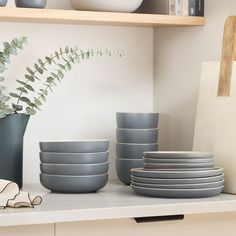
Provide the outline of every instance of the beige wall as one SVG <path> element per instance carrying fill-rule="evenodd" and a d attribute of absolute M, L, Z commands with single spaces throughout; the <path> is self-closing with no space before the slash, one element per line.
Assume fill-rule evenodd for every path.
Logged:
<path fill-rule="evenodd" d="M 159 28 L 155 30 L 155 70 L 154 74 L 155 80 L 155 93 L 154 104 L 155 110 L 164 114 L 161 123 L 161 133 L 160 144 L 162 150 L 189 150 L 192 148 L 197 96 L 202 62 L 210 60 L 220 60 L 223 26 L 224 22 L 227 16 L 236 14 L 236 0 L 206 0 L 206 27 L 178 28 Z"/>
<path fill-rule="evenodd" d="M 26 66 L 31 66 L 38 57 L 43 57 L 49 53 L 53 52 L 61 46 L 70 45 L 74 46 L 77 45 L 84 49 L 91 48 L 102 48 L 119 49 L 125 52 L 126 55 L 122 58 L 101 58 L 92 60 L 75 66 L 73 70 L 67 74 L 65 79 L 61 85 L 56 88 L 53 94 L 49 96 L 47 102 L 42 108 L 42 112 L 31 118 L 25 135 L 24 154 L 24 178 L 25 182 L 39 182 L 39 141 L 45 140 L 102 138 L 106 138 L 110 140 L 110 177 L 113 178 L 116 176 L 114 165 L 115 153 L 115 134 L 116 128 L 115 113 L 118 111 L 142 112 L 149 111 L 153 111 L 153 29 L 149 28 L 117 27 L 65 25 L 32 24 L 0 23 L 1 33 L 0 41 L 9 40 L 16 36 L 27 35 L 29 43 L 25 50 L 21 52 L 18 57 L 13 59 L 6 76 L 9 87 L 13 89 L 16 85 L 14 81 L 24 76 Z M 61 8 L 64 2 L 66 7 L 66 1 L 49 1 L 50 7 Z"/>

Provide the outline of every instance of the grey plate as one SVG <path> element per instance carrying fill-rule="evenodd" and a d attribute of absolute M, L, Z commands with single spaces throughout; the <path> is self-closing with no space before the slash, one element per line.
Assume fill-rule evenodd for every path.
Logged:
<path fill-rule="evenodd" d="M 194 178 L 202 178 L 215 176 L 223 174 L 223 170 L 224 169 L 215 167 L 215 168 L 203 170 L 157 170 L 146 170 L 142 168 L 132 169 L 131 171 L 132 175 L 139 177 L 151 178 L 166 179 L 171 179 L 175 178 L 177 179 Z"/>
<path fill-rule="evenodd" d="M 153 143 L 157 143 L 158 139 L 158 129 L 117 129 L 116 132 L 117 142 L 120 143 L 137 143 L 142 144 Z"/>
<path fill-rule="evenodd" d="M 159 114 L 157 113 L 123 113 L 118 112 L 116 115 L 117 127 L 119 128 L 138 129 L 150 129 L 157 128 L 158 124 Z"/>
<path fill-rule="evenodd" d="M 107 140 L 91 140 L 89 141 L 85 140 L 81 140 L 79 141 L 65 141 L 45 142 L 40 142 L 40 148 L 41 152 L 48 152 L 67 153 L 87 153 L 102 152 L 106 152 L 108 149 L 109 141 Z"/>
<path fill-rule="evenodd" d="M 134 159 L 142 159 L 143 157 L 143 152 L 147 151 L 148 150 L 158 150 L 158 144 L 154 143 L 155 144 L 133 144 L 121 143 L 117 143 L 116 145 L 116 149 L 117 157 L 127 158 Z"/>
<path fill-rule="evenodd" d="M 222 175 L 212 176 L 214 177 L 197 178 L 193 178 L 187 179 L 189 178 L 183 179 L 161 179 L 149 178 L 145 178 L 133 176 L 131 176 L 132 180 L 136 182 L 147 184 L 196 184 L 207 183 L 216 182 L 220 181 L 224 179 L 224 174 L 220 174 Z"/>
<path fill-rule="evenodd" d="M 107 173 L 109 168 L 109 164 L 108 163 L 92 164 L 54 164 L 42 163 L 44 164 L 40 164 L 40 169 L 43 174 L 56 175 L 96 175 L 105 174 Z"/>
<path fill-rule="evenodd" d="M 160 158 L 146 158 L 144 157 L 143 159 L 145 163 L 158 163 L 162 164 L 160 163 L 169 164 L 181 164 L 179 163 L 186 164 L 203 163 L 212 163 L 216 161 L 215 158 L 210 158 L 194 159 L 176 159 L 178 158 L 174 159 Z"/>
<path fill-rule="evenodd" d="M 147 169 L 188 169 L 188 168 L 190 169 L 195 168 L 193 169 L 200 168 L 211 168 L 215 166 L 215 163 L 205 163 L 183 164 L 166 164 L 160 163 L 162 164 L 156 163 L 145 163 L 144 161 L 144 168 Z"/>
<path fill-rule="evenodd" d="M 118 159 L 117 157 L 116 162 L 116 169 L 117 175 L 120 181 L 125 184 L 128 185 L 131 183 L 131 169 L 134 168 L 138 168 L 143 167 L 143 163 L 142 159 L 134 160 L 136 159 L 129 160 L 131 159 L 125 160 L 127 159 Z"/>
<path fill-rule="evenodd" d="M 108 160 L 109 152 L 88 153 L 56 153 L 50 152 L 52 153 L 41 152 L 40 155 L 40 161 L 43 163 L 65 164 L 87 164 L 106 163 Z"/>
<path fill-rule="evenodd" d="M 107 184 L 108 178 L 108 174 L 102 175 L 82 176 L 66 176 L 50 175 L 40 174 L 40 181 L 43 186 L 48 189 L 54 192 L 69 193 L 88 193 L 95 192 L 101 189 Z"/>
<path fill-rule="evenodd" d="M 139 187 L 149 188 L 158 189 L 197 189 L 214 188 L 223 187 L 224 185 L 224 180 L 220 180 L 222 181 L 208 183 L 196 184 L 169 184 L 165 185 L 161 184 L 146 184 L 133 181 L 130 183 L 134 186 Z"/>
<path fill-rule="evenodd" d="M 160 152 L 162 151 L 154 152 L 149 152 L 149 151 L 144 153 L 144 157 L 151 158 L 158 158 L 177 159 L 188 159 L 192 158 L 193 159 L 198 158 L 196 159 L 209 158 L 213 158 L 214 156 L 214 154 L 213 153 L 203 152 L 180 152 L 176 151 L 168 152 Z"/>
<path fill-rule="evenodd" d="M 138 187 L 131 185 L 131 186 L 135 193 L 143 195 L 152 197 L 167 198 L 202 198 L 213 197 L 218 195 L 223 191 L 223 187 L 214 188 L 202 189 L 158 189 L 146 188 Z"/>

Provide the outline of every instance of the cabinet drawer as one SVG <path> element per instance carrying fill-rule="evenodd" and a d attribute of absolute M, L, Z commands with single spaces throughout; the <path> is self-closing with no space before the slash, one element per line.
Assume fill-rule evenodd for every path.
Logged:
<path fill-rule="evenodd" d="M 54 224 L 49 224 L 45 225 L 38 225 L 20 226 L 2 227 L 0 227 L 0 236 L 54 236 Z"/>
<path fill-rule="evenodd" d="M 82 222 L 68 223 L 62 223 L 56 224 L 56 236 L 79 236 L 77 235 L 84 236 L 135 236 L 146 236 L 144 235 L 153 236 L 190 236 L 220 236 L 224 235 L 231 236 L 235 236 L 236 234 L 235 221 L 236 223 L 236 213 L 228 213 L 226 214 L 213 214 L 193 215 L 189 215 L 185 216 L 184 220 L 170 221 L 159 222 L 145 223 L 137 223 L 132 219 L 113 220 L 97 221 Z"/>

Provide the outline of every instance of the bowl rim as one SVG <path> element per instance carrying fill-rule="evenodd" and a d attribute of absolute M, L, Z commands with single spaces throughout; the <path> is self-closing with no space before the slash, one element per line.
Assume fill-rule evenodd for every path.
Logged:
<path fill-rule="evenodd" d="M 101 177 L 105 177 L 109 175 L 108 171 L 106 174 L 94 175 L 56 175 L 46 174 L 40 173 L 40 176 L 48 177 L 52 177 L 67 178 L 90 178 Z"/>
<path fill-rule="evenodd" d="M 116 112 L 116 115 L 158 115 L 161 113 L 155 112 Z"/>
<path fill-rule="evenodd" d="M 40 163 L 40 166 L 68 166 L 66 167 L 71 166 L 82 167 L 87 166 L 91 167 L 92 166 L 100 166 L 104 165 L 105 166 L 109 165 L 109 162 L 104 162 L 106 163 L 101 163 L 85 164 L 65 164 L 49 163 Z"/>
<path fill-rule="evenodd" d="M 144 143 L 146 144 L 142 143 L 116 143 L 116 145 L 118 145 L 125 146 L 123 145 L 132 146 L 147 146 L 154 145 L 152 146 L 157 145 L 159 144 L 157 143 Z"/>
<path fill-rule="evenodd" d="M 92 155 L 97 155 L 102 154 L 106 155 L 104 154 L 109 154 L 109 151 L 103 152 L 86 153 L 68 153 L 52 152 L 46 152 L 40 151 L 39 154 L 42 155 L 42 154 L 49 155 L 72 155 L 70 156 L 75 155 L 85 155 L 83 156 Z"/>
<path fill-rule="evenodd" d="M 90 143 L 91 142 L 109 142 L 109 140 L 107 139 L 83 139 L 85 140 L 81 139 L 81 140 L 72 139 L 70 140 L 62 140 L 46 141 L 41 141 L 38 143 L 42 144 L 55 143 L 59 144 L 64 143 L 68 144 L 69 143 L 75 144 L 76 143 L 82 143 L 86 142 Z"/>
<path fill-rule="evenodd" d="M 117 131 L 159 131 L 159 128 L 155 128 L 143 129 L 139 129 L 133 128 L 135 129 L 129 128 L 116 128 Z"/>
<path fill-rule="evenodd" d="M 138 159 L 130 159 L 117 157 L 116 160 L 119 161 L 142 161 L 143 163 L 143 159 L 142 158 Z"/>

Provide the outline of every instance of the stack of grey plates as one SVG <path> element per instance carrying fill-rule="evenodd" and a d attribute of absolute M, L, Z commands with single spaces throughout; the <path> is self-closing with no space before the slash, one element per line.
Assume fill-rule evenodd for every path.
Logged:
<path fill-rule="evenodd" d="M 66 141 L 44 142 L 40 142 L 40 158 L 41 162 L 40 167 L 41 172 L 40 177 L 40 181 L 43 186 L 48 189 L 55 192 L 70 193 L 85 193 L 98 191 L 106 185 L 108 178 L 108 171 L 109 167 L 108 160 L 109 155 L 108 150 L 109 143 L 108 140 L 93 140 L 87 141 L 81 140 L 83 141 Z"/>
<path fill-rule="evenodd" d="M 144 168 L 131 169 L 132 177 L 132 181 L 131 186 L 135 193 L 152 197 L 175 198 L 195 198 L 212 197 L 222 193 L 224 186 L 224 172 L 222 168 L 215 167 L 215 163 L 214 154 L 203 152 L 144 152 Z"/>
<path fill-rule="evenodd" d="M 116 113 L 117 127 L 116 134 L 117 138 L 116 151 L 117 156 L 116 163 L 116 170 L 119 180 L 123 183 L 129 185 L 131 182 L 131 174 L 130 170 L 133 168 L 143 167 L 143 152 L 148 151 L 158 151 L 158 145 L 157 143 L 158 139 L 158 128 L 157 130 L 159 115 L 158 113 Z"/>

